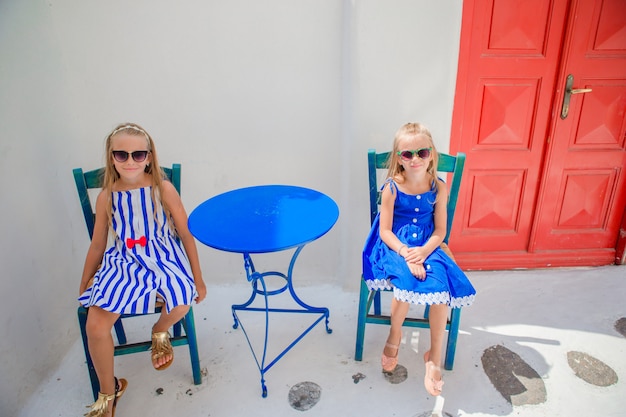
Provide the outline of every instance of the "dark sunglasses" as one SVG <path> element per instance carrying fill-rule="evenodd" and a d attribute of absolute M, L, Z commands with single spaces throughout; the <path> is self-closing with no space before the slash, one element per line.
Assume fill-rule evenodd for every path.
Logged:
<path fill-rule="evenodd" d="M 422 159 L 426 159 L 430 157 L 432 148 L 420 148 L 422 149 L 412 150 L 399 151 L 398 150 L 397 155 L 401 157 L 402 160 L 408 161 L 412 160 L 415 156 L 417 156 Z"/>
<path fill-rule="evenodd" d="M 136 162 L 142 162 L 146 159 L 149 152 L 145 150 L 139 151 L 130 152 L 118 150 L 112 150 L 112 154 L 114 158 L 117 162 L 126 162 L 129 156 L 132 156 L 132 159 Z"/>

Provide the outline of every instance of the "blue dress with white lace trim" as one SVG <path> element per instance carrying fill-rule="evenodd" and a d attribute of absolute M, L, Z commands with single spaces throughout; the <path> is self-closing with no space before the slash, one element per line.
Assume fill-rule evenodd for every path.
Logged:
<path fill-rule="evenodd" d="M 430 254 L 425 261 L 426 279 L 422 281 L 416 278 L 411 272 L 404 258 L 386 245 L 379 236 L 379 215 L 377 215 L 367 238 L 363 252 L 363 277 L 370 290 L 393 290 L 394 296 L 398 300 L 415 304 L 446 304 L 454 308 L 468 306 L 473 303 L 476 292 L 466 275 L 446 253 L 439 247 Z M 392 230 L 402 243 L 409 247 L 422 246 L 430 237 L 434 230 L 434 212 L 437 190 L 435 182 L 428 192 L 415 195 L 406 194 L 399 190 L 396 183 L 389 178 L 382 187 L 389 186 L 396 196 L 395 200 Z"/>
<path fill-rule="evenodd" d="M 137 314 L 154 313 L 157 293 L 164 299 L 167 312 L 179 305 L 190 305 L 197 294 L 189 262 L 179 242 L 170 228 L 170 223 L 159 200 L 153 201 L 150 186 L 141 188 L 112 193 L 112 226 L 114 238 L 104 255 L 101 265 L 94 276 L 93 285 L 80 295 L 78 300 L 84 307 L 97 306 L 105 310 L 120 314 Z"/>

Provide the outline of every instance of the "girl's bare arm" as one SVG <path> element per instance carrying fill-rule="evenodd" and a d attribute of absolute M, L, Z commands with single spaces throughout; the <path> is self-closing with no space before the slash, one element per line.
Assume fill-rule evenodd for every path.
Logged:
<path fill-rule="evenodd" d="M 94 228 L 90 246 L 87 253 L 79 288 L 79 294 L 82 294 L 87 288 L 88 282 L 93 276 L 102 260 L 104 252 L 106 248 L 108 231 L 108 221 L 106 211 L 106 206 L 110 203 L 108 199 L 108 193 L 101 191 L 96 200 L 96 211 Z"/>
<path fill-rule="evenodd" d="M 382 193 L 380 210 L 379 225 L 379 232 L 381 240 L 392 250 L 397 252 L 406 247 L 397 237 L 392 231 L 394 210 L 396 194 L 391 184 L 387 184 L 383 189 Z"/>

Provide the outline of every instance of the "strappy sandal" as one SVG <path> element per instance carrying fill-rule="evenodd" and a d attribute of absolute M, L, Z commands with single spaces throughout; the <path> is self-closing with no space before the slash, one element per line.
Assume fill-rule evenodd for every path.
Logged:
<path fill-rule="evenodd" d="M 174 353 L 173 348 L 170 341 L 170 336 L 168 331 L 162 332 L 152 332 L 152 344 L 151 349 L 152 353 L 151 357 L 153 366 L 156 370 L 161 371 L 166 369 L 172 364 L 174 357 Z M 155 362 L 162 357 L 167 355 L 171 355 L 171 359 L 159 367 L 155 367 Z"/>
<path fill-rule="evenodd" d="M 425 371 L 424 384 L 426 389 L 428 393 L 434 396 L 440 395 L 444 384 L 442 372 L 440 367 L 434 364 L 434 362 L 427 360 L 428 358 L 425 354 Z M 431 372 L 436 372 L 434 371 L 438 371 L 441 377 L 441 380 L 436 380 L 431 376 Z"/>
<path fill-rule="evenodd" d="M 398 361 L 399 344 L 395 345 L 388 342 L 384 345 L 396 350 L 396 355 L 392 357 L 385 355 L 384 350 L 381 357 L 381 363 L 383 372 L 390 373 L 394 371 L 397 365 Z"/>
<path fill-rule="evenodd" d="M 92 409 L 87 413 L 83 415 L 86 417 L 101 417 L 106 416 L 108 409 L 108 405 L 110 401 L 114 401 L 111 408 L 111 417 L 115 416 L 116 407 L 118 399 L 123 395 L 128 385 L 127 380 L 122 378 L 118 380 L 115 376 L 115 394 L 104 394 L 100 392 L 98 394 L 98 399 L 91 405 L 86 407 Z"/>

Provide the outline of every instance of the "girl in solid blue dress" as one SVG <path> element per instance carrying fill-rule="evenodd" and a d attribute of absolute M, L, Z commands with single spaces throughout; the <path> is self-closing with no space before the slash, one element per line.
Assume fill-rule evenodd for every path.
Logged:
<path fill-rule="evenodd" d="M 363 254 L 363 273 L 369 290 L 394 289 L 391 307 L 391 328 L 381 357 L 382 371 L 391 372 L 396 368 L 402 333 L 402 325 L 407 315 L 411 303 L 429 305 L 430 349 L 424 354 L 425 370 L 424 384 L 427 391 L 433 396 L 440 395 L 443 384 L 441 368 L 443 342 L 449 307 L 460 307 L 472 304 L 475 294 L 475 290 L 464 273 L 441 247 L 446 233 L 448 189 L 445 183 L 437 177 L 438 156 L 429 129 L 418 123 L 408 123 L 397 131 L 388 165 L 388 176 L 382 188 L 380 209 L 367 239 Z"/>
<path fill-rule="evenodd" d="M 100 385 L 100 392 L 87 417 L 114 416 L 117 401 L 127 388 L 127 380 L 114 377 L 114 346 L 111 330 L 115 322 L 121 314 L 154 313 L 157 294 L 165 303 L 159 318 L 152 328 L 152 366 L 158 370 L 165 370 L 172 362 L 174 356 L 168 329 L 186 315 L 193 300 L 200 302 L 206 297 L 206 287 L 203 281 L 195 241 L 187 226 L 187 215 L 175 187 L 165 179 L 159 164 L 153 140 L 144 129 L 135 124 L 121 124 L 109 134 L 106 140 L 106 161 L 102 190 L 96 200 L 94 229 L 91 243 L 86 258 L 79 290 L 79 303 L 89 308 L 86 327 L 89 350 Z"/>

